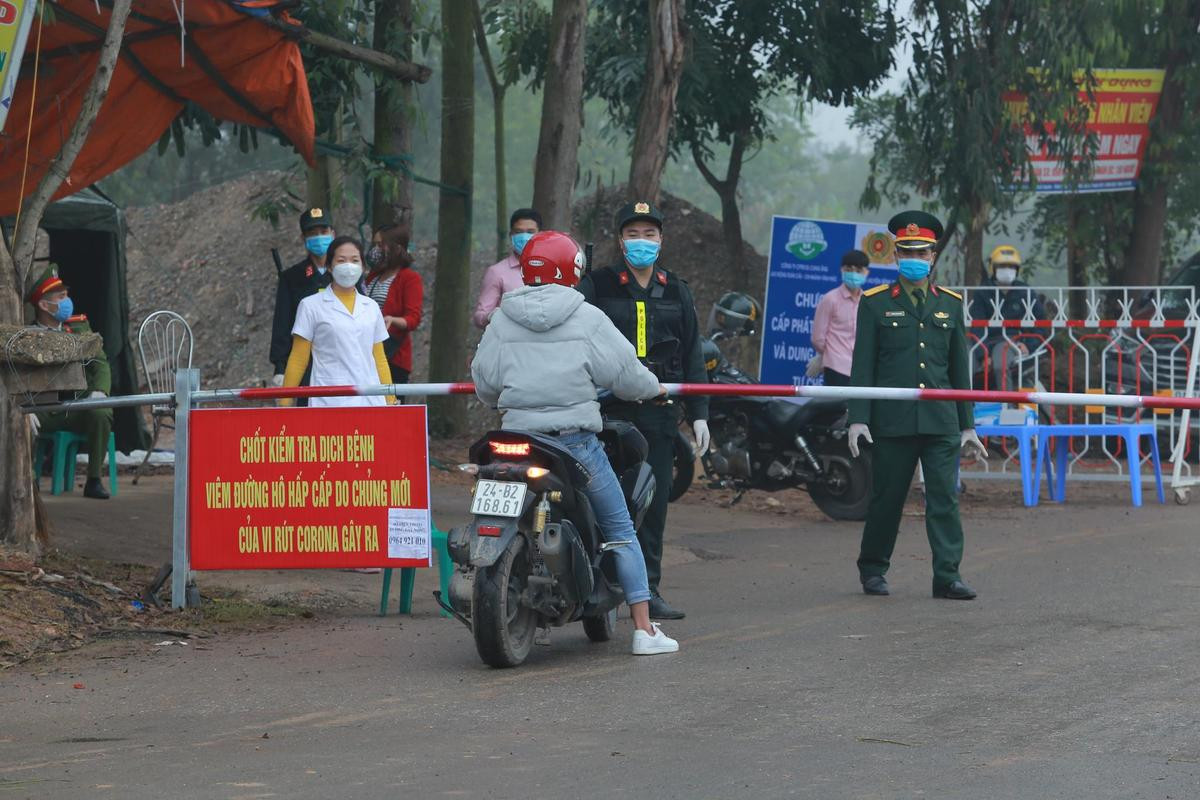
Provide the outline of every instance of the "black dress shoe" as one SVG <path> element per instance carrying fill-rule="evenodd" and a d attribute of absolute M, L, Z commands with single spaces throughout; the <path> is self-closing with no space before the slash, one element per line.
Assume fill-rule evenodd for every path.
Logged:
<path fill-rule="evenodd" d="M 649 615 L 652 619 L 661 620 L 677 620 L 686 618 L 685 612 L 675 609 L 671 606 L 659 595 L 653 595 L 648 603 L 648 609 Z"/>
<path fill-rule="evenodd" d="M 974 600 L 977 596 L 976 592 L 959 579 L 946 586 L 933 589 L 933 597 L 942 599 L 965 600 Z"/>
<path fill-rule="evenodd" d="M 83 495 L 88 498 L 106 500 L 110 498 L 110 494 L 107 492 L 99 478 L 88 478 L 83 489 Z"/>
<path fill-rule="evenodd" d="M 870 595 L 886 596 L 890 594 L 890 590 L 886 579 L 881 575 L 866 577 L 862 579 L 862 585 L 864 593 Z"/>

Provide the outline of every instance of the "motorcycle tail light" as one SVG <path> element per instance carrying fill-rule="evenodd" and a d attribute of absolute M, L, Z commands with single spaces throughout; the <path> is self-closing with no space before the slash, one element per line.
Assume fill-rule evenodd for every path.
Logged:
<path fill-rule="evenodd" d="M 533 480 L 541 478 L 548 474 L 548 470 L 541 467 L 531 467 L 526 470 L 526 477 Z"/>
<path fill-rule="evenodd" d="M 529 456 L 531 452 L 531 445 L 527 442 L 512 443 L 493 441 L 489 441 L 489 445 L 493 453 L 498 456 Z"/>
<path fill-rule="evenodd" d="M 501 535 L 501 529 L 499 526 L 483 525 L 477 528 L 479 536 L 498 537 Z"/>

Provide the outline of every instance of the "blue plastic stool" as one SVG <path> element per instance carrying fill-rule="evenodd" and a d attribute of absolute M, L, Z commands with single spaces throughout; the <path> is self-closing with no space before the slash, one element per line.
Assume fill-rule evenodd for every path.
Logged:
<path fill-rule="evenodd" d="M 443 601 L 448 602 L 448 586 L 453 567 L 447 548 L 447 534 L 434 526 L 431 535 L 432 545 L 438 568 L 440 590 Z M 401 575 L 400 598 L 398 611 L 402 614 L 410 614 L 415 581 L 416 568 L 400 568 Z M 384 568 L 379 616 L 386 616 L 393 568 Z M 440 615 L 450 617 L 449 613 L 441 608 Z"/>
<path fill-rule="evenodd" d="M 1105 436 L 1121 436 L 1125 441 L 1131 488 L 1131 499 L 1133 507 L 1142 507 L 1143 501 L 1140 467 L 1141 461 L 1139 443 L 1142 436 L 1149 436 L 1151 448 L 1151 462 L 1154 472 L 1158 500 L 1160 504 L 1166 503 L 1162 477 L 1160 454 L 1157 439 L 1156 425 L 1150 423 L 1134 423 L 1130 424 L 1082 424 L 1038 425 L 1040 435 L 1047 437 L 1044 441 L 1048 445 L 1051 439 L 1068 439 L 1055 442 L 1055 454 L 1057 481 L 1051 485 L 1051 499 L 1060 503 L 1065 502 L 1065 485 L 1070 437 Z M 1039 449 L 1039 460 L 1043 459 L 1047 446 Z"/>
<path fill-rule="evenodd" d="M 67 431 L 57 431 L 52 433 L 38 435 L 35 441 L 33 460 L 34 479 L 39 483 L 43 464 L 48 451 L 52 452 L 52 477 L 51 494 L 56 495 L 73 490 L 77 455 L 81 445 L 87 444 L 85 435 Z M 108 438 L 108 450 L 109 492 L 111 496 L 117 496 L 117 470 L 115 436 L 111 431 Z"/>
<path fill-rule="evenodd" d="M 1050 493 L 1053 498 L 1055 484 L 1049 460 L 1042 457 L 1047 445 L 1046 440 L 1039 439 L 1038 455 L 1035 459 L 1032 453 L 1032 439 L 1039 434 L 1039 425 L 996 425 L 978 425 L 975 432 L 981 437 L 1003 437 L 1016 438 L 1018 442 L 1018 464 L 1021 474 L 1024 505 L 1028 507 L 1037 506 L 1040 496 L 1040 474 L 1044 469 Z"/>

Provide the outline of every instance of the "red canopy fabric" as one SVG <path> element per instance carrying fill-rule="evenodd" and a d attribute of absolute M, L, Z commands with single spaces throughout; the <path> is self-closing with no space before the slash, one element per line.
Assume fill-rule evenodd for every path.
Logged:
<path fill-rule="evenodd" d="M 276 4 L 267 0 L 250 0 L 240 3 L 216 0 L 135 0 L 126 28 L 124 43 L 106 98 L 86 142 L 55 199 L 79 191 L 123 166 L 154 145 L 189 100 L 219 119 L 279 130 L 311 164 L 314 145 L 314 119 L 304 67 L 297 44 L 233 5 L 238 4 L 258 13 Z M 0 215 L 14 215 L 18 206 L 27 139 L 30 143 L 24 196 L 32 192 L 69 135 L 96 67 L 110 13 L 105 0 L 59 0 L 50 7 L 54 18 L 43 27 L 38 48 L 40 20 L 33 23 L 13 102 L 0 141 Z M 184 12 L 183 64 L 177 7 Z M 31 98 L 33 102 L 32 137 L 29 133 Z"/>

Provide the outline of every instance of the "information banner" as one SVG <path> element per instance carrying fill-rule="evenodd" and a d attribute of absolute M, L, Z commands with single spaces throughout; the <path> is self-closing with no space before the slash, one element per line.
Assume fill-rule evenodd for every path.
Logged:
<path fill-rule="evenodd" d="M 37 7 L 37 0 L 0 0 L 0 131 L 4 128 L 7 115 L 10 108 L 28 35 Z"/>
<path fill-rule="evenodd" d="M 386 407 L 350 407 L 203 409 L 191 411 L 188 466 L 190 560 L 193 570 L 430 566 L 431 554 L 430 495 L 425 406 Z"/>
<path fill-rule="evenodd" d="M 768 265 L 759 381 L 768 384 L 818 385 L 824 383 L 822 377 L 806 378 L 807 363 L 815 356 L 811 339 L 813 317 L 820 298 L 841 283 L 840 258 L 851 249 L 864 250 L 871 262 L 866 287 L 895 281 L 897 270 L 893 257 L 893 241 L 884 224 L 830 221 L 774 216 Z"/>
<path fill-rule="evenodd" d="M 1033 170 L 1037 180 L 1035 192 L 1046 194 L 1129 190 L 1135 188 L 1149 138 L 1149 124 L 1156 110 L 1163 84 L 1164 71 L 1160 69 L 1093 69 L 1095 83 L 1092 100 L 1088 100 L 1086 89 L 1080 92 L 1080 98 L 1090 103 L 1087 131 L 1098 136 L 1098 150 L 1094 163 L 1092 179 L 1068 190 L 1064 183 L 1064 164 L 1042 146 L 1037 135 L 1028 132 L 1027 139 Z M 1010 92 L 1004 97 L 1009 113 L 1017 119 L 1026 115 L 1027 103 L 1022 93 Z M 1079 72 L 1076 80 L 1082 84 L 1085 73 Z"/>

